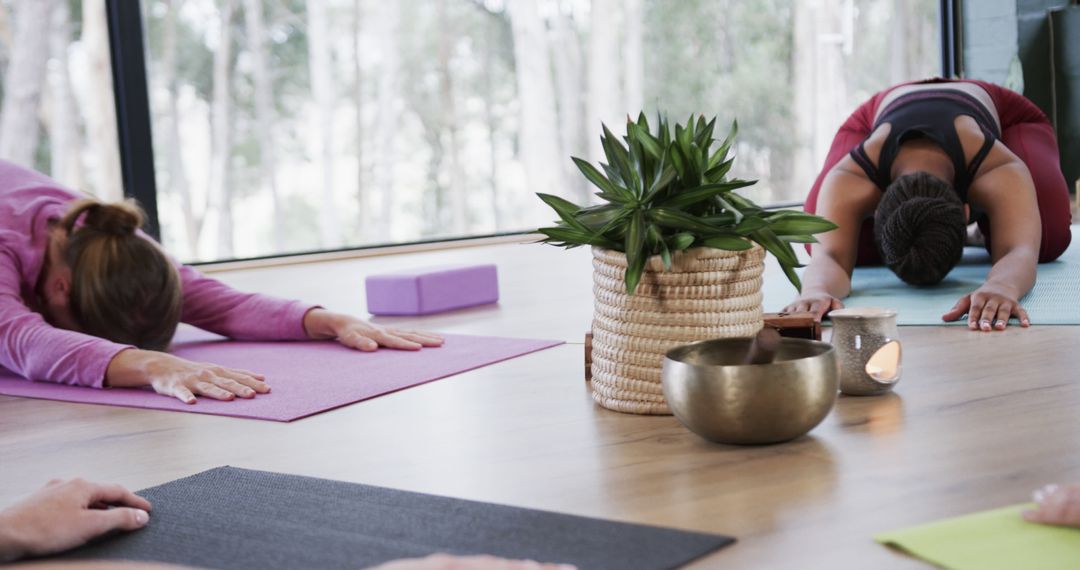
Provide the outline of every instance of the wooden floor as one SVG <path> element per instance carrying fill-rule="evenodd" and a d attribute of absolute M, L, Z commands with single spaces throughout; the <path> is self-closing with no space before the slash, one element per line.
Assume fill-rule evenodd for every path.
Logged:
<path fill-rule="evenodd" d="M 611 519 L 734 535 L 740 542 L 694 565 L 700 568 L 917 568 L 923 565 L 872 542 L 873 533 L 1027 500 L 1031 490 L 1047 482 L 1080 481 L 1080 439 L 1077 435 L 1080 387 L 1076 372 L 1080 327 L 1043 327 L 980 335 L 960 328 L 902 327 L 905 350 L 904 375 L 894 396 L 840 399 L 833 413 L 811 435 L 788 444 L 764 447 L 732 447 L 709 444 L 683 429 L 674 418 L 617 414 L 594 406 L 582 378 L 582 336 L 592 314 L 588 251 L 565 252 L 539 245 L 502 245 L 460 250 L 217 274 L 235 286 L 322 302 L 332 309 L 363 313 L 363 276 L 369 272 L 442 263 L 497 262 L 504 296 L 500 305 L 407 322 L 411 326 L 454 332 L 564 339 L 572 343 L 288 424 L 189 414 L 81 405 L 0 397 L 0 505 L 8 504 L 52 478 L 79 476 L 142 488 L 222 465 L 286 472 Z"/>

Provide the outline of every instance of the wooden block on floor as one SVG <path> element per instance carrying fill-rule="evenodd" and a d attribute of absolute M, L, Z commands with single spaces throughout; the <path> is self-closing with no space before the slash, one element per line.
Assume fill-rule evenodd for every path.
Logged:
<path fill-rule="evenodd" d="M 776 329 L 784 337 L 821 340 L 822 334 L 820 322 L 815 320 L 813 314 L 808 312 L 794 313 L 767 313 L 763 315 L 765 325 Z"/>

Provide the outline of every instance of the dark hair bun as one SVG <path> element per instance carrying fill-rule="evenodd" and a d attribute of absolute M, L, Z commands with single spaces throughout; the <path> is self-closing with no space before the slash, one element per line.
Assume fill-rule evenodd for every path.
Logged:
<path fill-rule="evenodd" d="M 144 215 L 141 209 L 132 201 L 128 201 L 110 204 L 102 203 L 92 199 L 85 199 L 74 203 L 60 224 L 71 233 L 77 220 L 83 216 L 83 227 L 107 234 L 122 236 L 131 236 L 143 225 Z"/>
<path fill-rule="evenodd" d="M 966 227 L 962 202 L 947 182 L 924 173 L 918 173 L 897 178 L 888 188 L 875 214 L 874 228 L 882 260 L 905 282 L 916 285 L 929 285 L 941 282 L 962 257 Z"/>

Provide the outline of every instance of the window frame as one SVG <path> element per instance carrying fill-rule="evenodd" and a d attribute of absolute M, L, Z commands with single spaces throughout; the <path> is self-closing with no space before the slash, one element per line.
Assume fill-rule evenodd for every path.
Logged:
<path fill-rule="evenodd" d="M 939 17 L 940 21 L 942 76 L 946 78 L 961 77 L 963 73 L 962 40 L 962 8 L 963 0 L 939 0 Z"/>
<path fill-rule="evenodd" d="M 147 215 L 143 230 L 159 242 L 161 237 L 157 203 L 157 197 L 152 139 L 141 2 L 137 0 L 106 0 L 107 19 L 120 157 L 124 196 L 137 200 Z"/>

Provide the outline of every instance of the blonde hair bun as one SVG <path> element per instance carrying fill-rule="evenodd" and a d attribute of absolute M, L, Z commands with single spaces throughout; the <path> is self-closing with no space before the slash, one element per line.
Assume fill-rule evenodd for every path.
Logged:
<path fill-rule="evenodd" d="M 84 199 L 73 203 L 60 223 L 70 234 L 75 228 L 76 222 L 82 217 L 84 227 L 104 233 L 120 236 L 131 236 L 143 225 L 145 217 L 141 209 L 133 200 L 109 204 L 99 202 L 93 199 Z"/>

